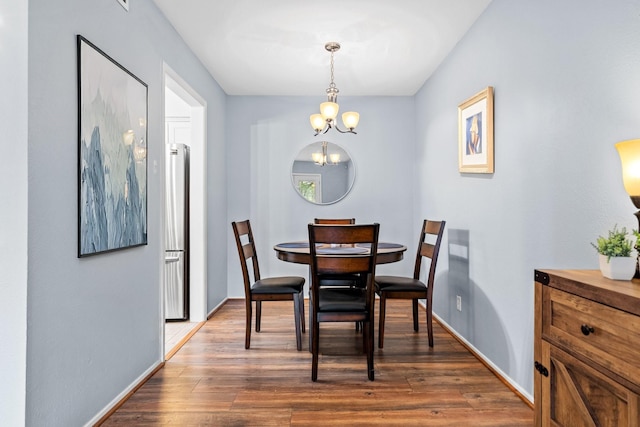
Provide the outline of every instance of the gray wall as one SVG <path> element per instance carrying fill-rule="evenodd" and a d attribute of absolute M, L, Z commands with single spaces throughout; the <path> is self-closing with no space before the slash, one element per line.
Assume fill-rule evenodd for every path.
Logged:
<path fill-rule="evenodd" d="M 162 229 L 164 160 L 163 151 L 163 61 L 207 101 L 209 222 L 208 237 L 211 242 L 226 240 L 226 195 L 224 161 L 215 154 L 224 151 L 224 120 L 226 96 L 150 0 L 132 1 L 128 13 L 114 0 L 69 0 L 62 2 L 31 0 L 29 10 L 29 187 L 27 382 L 26 420 L 28 425 L 66 426 L 83 424 L 89 421 L 162 360 L 161 276 L 163 264 Z M 148 245 L 82 259 L 76 257 L 77 233 L 77 113 L 76 34 L 81 34 L 146 83 L 149 87 L 148 102 Z M 226 278 L 226 249 L 209 244 L 209 308 L 215 306 L 224 296 L 225 289 L 217 290 Z"/>
<path fill-rule="evenodd" d="M 615 224 L 629 228 L 639 227 L 633 215 L 635 210 L 622 186 L 620 162 L 613 143 L 639 137 L 638 116 L 640 109 L 640 39 L 638 35 L 640 8 L 639 0 L 519 1 L 494 0 L 461 42 L 417 95 L 417 165 L 416 218 L 426 214 L 447 220 L 448 237 L 442 250 L 435 291 L 434 311 L 529 394 L 533 392 L 533 269 L 538 268 L 597 269 L 597 254 L 589 244 Z M 459 174 L 457 167 L 457 105 L 488 85 L 495 87 L 495 173 L 491 175 Z M 462 295 L 463 312 L 455 311 L 455 295 Z"/>
<path fill-rule="evenodd" d="M 27 185 L 28 171 L 27 163 L 28 143 L 27 135 L 28 115 L 27 109 L 28 21 L 28 1 L 3 2 L 0 13 L 2 20 L 0 27 L 0 37 L 2 47 L 0 51 L 0 120 L 2 132 L 2 152 L 0 159 L 0 254 L 0 322 L 3 326 L 0 330 L 0 418 L 5 426 L 24 426 L 25 413 L 26 365 L 27 321 Z"/>
<path fill-rule="evenodd" d="M 293 189 L 290 176 L 291 165 L 299 151 L 307 145 L 320 139 L 314 136 L 308 118 L 323 100 L 323 94 L 319 93 L 317 97 L 229 97 L 227 115 L 228 222 L 250 218 L 256 240 L 262 275 L 295 274 L 308 277 L 307 266 L 286 263 L 276 259 L 272 246 L 278 242 L 308 239 L 306 225 L 316 217 L 355 217 L 358 222 L 377 222 L 381 223 L 380 240 L 408 242 L 414 254 L 419 224 L 413 218 L 413 168 L 413 155 L 415 136 L 414 101 L 412 97 L 340 97 L 339 102 L 343 108 L 358 111 L 362 117 L 355 136 L 331 131 L 322 138 L 339 145 L 347 151 L 355 164 L 356 176 L 353 188 L 347 197 L 338 203 L 324 206 L 315 205 L 305 201 Z M 228 234 L 228 292 L 230 297 L 244 296 L 242 277 L 232 232 L 229 225 Z M 411 270 L 412 254 L 408 260 L 380 267 L 379 271 L 398 273 Z"/>

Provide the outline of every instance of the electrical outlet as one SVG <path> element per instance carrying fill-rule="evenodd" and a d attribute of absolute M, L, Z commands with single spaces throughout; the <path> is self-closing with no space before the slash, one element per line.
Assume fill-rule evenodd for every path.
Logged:
<path fill-rule="evenodd" d="M 461 296 L 457 295 L 459 296 L 456 296 L 456 307 L 458 311 L 462 311 L 462 305 Z"/>

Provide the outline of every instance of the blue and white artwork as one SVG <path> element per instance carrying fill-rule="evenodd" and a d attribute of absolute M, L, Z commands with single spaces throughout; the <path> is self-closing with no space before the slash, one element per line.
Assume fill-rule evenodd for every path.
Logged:
<path fill-rule="evenodd" d="M 147 244 L 147 85 L 125 69 L 84 38 L 78 35 L 79 121 L 79 257 Z"/>

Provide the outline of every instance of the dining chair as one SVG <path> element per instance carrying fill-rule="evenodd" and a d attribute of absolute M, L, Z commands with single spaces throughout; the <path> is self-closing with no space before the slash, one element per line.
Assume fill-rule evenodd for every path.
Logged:
<path fill-rule="evenodd" d="M 374 284 L 379 228 L 379 223 L 356 225 L 326 225 L 308 224 L 309 238 L 311 278 L 311 318 L 310 333 L 312 337 L 312 381 L 317 381 L 320 337 L 320 322 L 363 322 L 363 345 L 367 359 L 367 371 L 369 380 L 374 381 L 373 349 L 374 331 L 373 325 L 375 294 Z M 356 274 L 364 277 L 365 287 L 325 287 L 320 285 L 320 280 L 331 275 L 343 276 Z M 331 247 L 330 244 L 355 245 L 351 247 Z M 354 246 L 357 244 L 368 244 L 370 248 Z"/>
<path fill-rule="evenodd" d="M 246 320 L 245 348 L 250 349 L 252 313 L 252 302 L 255 301 L 256 309 L 256 314 L 255 331 L 260 333 L 262 301 L 274 301 L 293 300 L 297 351 L 302 349 L 301 331 L 305 332 L 304 309 L 304 288 L 305 278 L 297 276 L 288 276 L 261 278 L 256 248 L 250 221 L 246 220 L 239 222 L 231 222 L 234 233 L 243 275 L 245 294 Z M 252 281 L 248 265 L 250 259 L 252 268 Z"/>
<path fill-rule="evenodd" d="M 418 299 L 426 299 L 426 315 L 428 334 L 428 345 L 433 348 L 432 302 L 435 274 L 439 250 L 446 221 L 433 221 L 425 219 L 421 230 L 413 276 L 414 277 L 387 276 L 375 276 L 375 283 L 376 293 L 380 296 L 379 309 L 378 346 L 383 349 L 386 299 L 413 299 L 413 319 L 414 331 L 419 331 L 418 312 Z M 426 284 L 420 280 L 421 267 L 423 258 L 430 258 L 430 265 Z"/>
<path fill-rule="evenodd" d="M 330 278 L 321 278 L 320 282 L 322 286 L 340 286 L 363 287 L 363 285 L 360 279 L 359 275 L 346 275 L 348 276 L 339 277 L 335 276 Z M 355 224 L 356 222 L 355 218 L 314 218 L 314 224 L 344 225 Z M 356 321 L 355 325 L 356 331 L 361 330 L 361 323 Z"/>

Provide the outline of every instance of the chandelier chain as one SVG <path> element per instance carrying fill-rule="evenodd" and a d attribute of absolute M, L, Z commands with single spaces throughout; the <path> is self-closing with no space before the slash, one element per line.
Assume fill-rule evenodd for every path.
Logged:
<path fill-rule="evenodd" d="M 334 53 L 332 49 L 331 53 L 330 66 L 330 88 L 335 88 L 336 86 L 334 82 Z"/>

